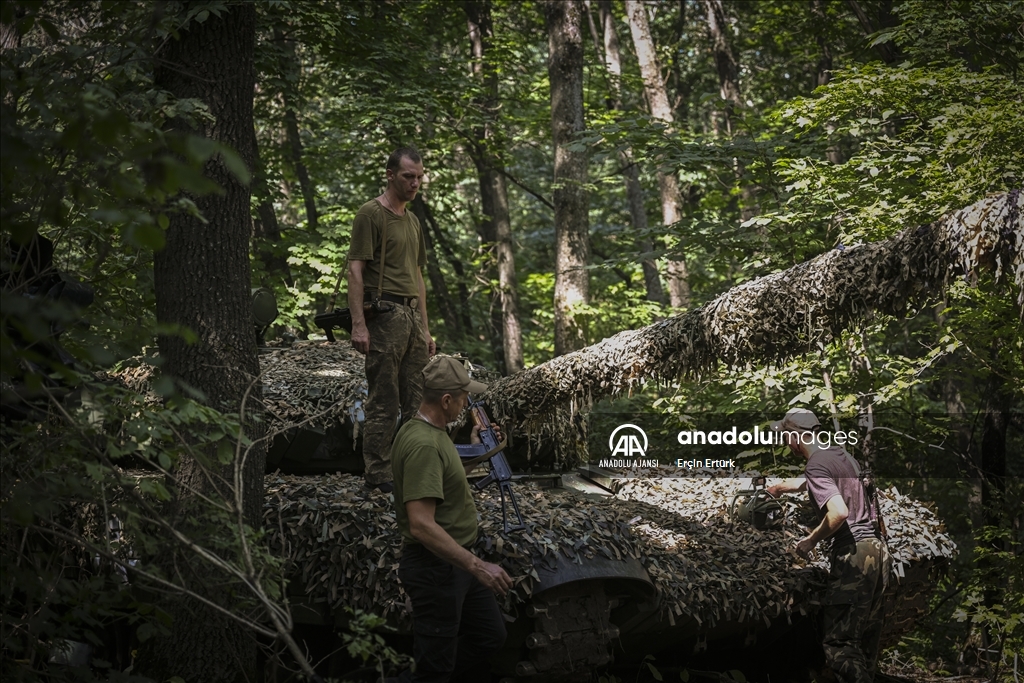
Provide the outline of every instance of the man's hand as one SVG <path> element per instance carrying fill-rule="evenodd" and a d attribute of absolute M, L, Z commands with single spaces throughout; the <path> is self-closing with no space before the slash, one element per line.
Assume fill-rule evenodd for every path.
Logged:
<path fill-rule="evenodd" d="M 357 323 L 354 320 L 351 335 L 351 342 L 353 347 L 362 354 L 366 355 L 370 347 L 370 338 L 367 326 L 365 322 Z"/>
<path fill-rule="evenodd" d="M 810 553 L 816 545 L 816 542 L 814 541 L 809 536 L 800 540 L 795 547 L 795 551 L 798 555 L 806 560 L 810 560 Z"/>
<path fill-rule="evenodd" d="M 436 352 L 436 343 L 428 332 L 424 334 L 425 340 L 428 352 L 428 357 L 433 357 Z"/>
<path fill-rule="evenodd" d="M 474 425 L 471 432 L 470 441 L 471 444 L 478 444 L 482 443 L 479 433 L 481 429 L 481 425 Z M 502 440 L 502 433 L 499 425 L 493 423 L 489 426 L 494 430 L 496 439 L 500 443 Z"/>
<path fill-rule="evenodd" d="M 474 569 L 472 573 L 483 585 L 497 594 L 503 596 L 512 588 L 513 583 L 511 578 L 501 566 L 492 563 L 481 561 Z"/>

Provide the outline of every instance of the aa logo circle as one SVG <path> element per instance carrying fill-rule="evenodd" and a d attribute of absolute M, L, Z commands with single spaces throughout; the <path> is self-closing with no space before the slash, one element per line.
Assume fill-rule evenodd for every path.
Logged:
<path fill-rule="evenodd" d="M 621 456 L 629 458 L 645 456 L 648 445 L 648 437 L 642 428 L 633 424 L 622 424 L 613 431 L 609 438 L 609 447 L 612 456 Z"/>

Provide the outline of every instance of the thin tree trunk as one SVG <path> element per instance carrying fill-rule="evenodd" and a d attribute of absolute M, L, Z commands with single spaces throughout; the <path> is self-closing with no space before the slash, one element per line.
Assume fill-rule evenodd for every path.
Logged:
<path fill-rule="evenodd" d="M 728 103 L 726 111 L 718 114 L 712 122 L 717 134 L 732 134 L 732 116 L 734 109 L 741 106 L 738 64 L 727 33 L 727 24 L 724 7 L 721 0 L 704 0 L 707 24 L 712 41 L 717 73 L 719 78 L 721 99 Z"/>
<path fill-rule="evenodd" d="M 587 152 L 570 149 L 575 137 L 584 130 L 583 103 L 583 80 L 582 5 L 580 0 L 547 0 L 544 5 L 549 43 L 548 69 L 550 85 L 554 155 L 555 256 L 556 264 L 554 302 L 555 312 L 555 354 L 560 355 L 583 347 L 586 335 L 574 314 L 575 307 L 589 303 L 589 279 L 586 267 L 589 261 L 589 235 L 588 198 L 585 187 L 587 180 Z"/>
<path fill-rule="evenodd" d="M 857 0 L 848 0 L 848 4 L 857 18 L 867 36 L 871 36 L 878 31 L 880 27 L 876 27 L 860 4 Z M 899 57 L 899 53 L 892 42 L 883 42 L 873 45 L 881 58 L 888 64 L 892 64 L 896 62 Z M 883 26 L 889 23 L 886 21 L 882 21 Z M 890 16 L 886 11 L 886 19 Z"/>
<path fill-rule="evenodd" d="M 827 27 L 827 14 L 823 0 L 812 0 L 811 11 L 814 17 L 816 27 L 815 38 L 820 52 L 817 64 L 815 87 L 820 87 L 826 85 L 830 82 L 833 65 L 833 57 L 831 47 L 826 39 Z"/>
<path fill-rule="evenodd" d="M 495 148 L 498 143 L 495 133 L 499 108 L 497 73 L 489 56 L 493 33 L 490 1 L 485 0 L 477 2 L 464 2 L 463 7 L 467 15 L 474 60 L 474 71 L 483 81 L 484 98 L 481 104 L 485 117 L 484 125 L 477 131 L 474 158 L 478 173 L 483 211 L 483 231 L 487 236 L 485 241 L 493 245 L 498 277 L 498 289 L 495 293 L 500 316 L 498 331 L 501 341 L 503 363 L 506 372 L 517 372 L 524 367 L 521 325 L 519 319 L 518 283 L 516 274 L 506 180 L 501 170 L 500 156 Z"/>
<path fill-rule="evenodd" d="M 1013 401 L 1005 386 L 1003 377 L 997 372 L 992 372 L 988 389 L 980 445 L 980 459 L 982 471 L 982 504 L 984 523 L 990 530 L 1011 528 L 1007 509 L 1006 490 L 1007 436 Z M 985 541 L 989 551 L 979 561 L 979 570 L 985 574 L 984 606 L 990 610 L 996 610 L 1006 592 L 1008 580 L 1004 572 L 1007 566 L 993 554 L 1006 552 L 1008 548 L 1006 539 L 998 535 Z M 998 627 L 990 623 L 981 623 L 982 648 L 988 674 L 994 677 L 1001 660 L 1006 639 Z M 992 361 L 998 365 L 997 354 L 993 348 Z"/>
<path fill-rule="evenodd" d="M 820 53 L 817 65 L 815 87 L 821 87 L 830 83 L 833 66 L 833 56 L 831 47 L 826 39 L 828 24 L 828 16 L 823 0 L 814 0 L 811 6 L 811 10 L 814 16 L 817 29 L 815 36 Z M 832 143 L 826 150 L 826 158 L 833 164 L 838 165 L 845 162 L 845 156 L 837 143 Z M 826 130 L 831 135 L 835 128 L 835 124 L 826 124 Z"/>
<path fill-rule="evenodd" d="M 654 43 L 650 33 L 646 12 L 643 3 L 638 0 L 626 0 L 626 12 L 651 114 L 654 119 L 664 122 L 671 130 L 674 125 L 672 111 L 657 61 Z M 668 261 L 667 274 L 670 303 L 674 308 L 686 308 L 690 302 L 690 293 L 686 263 L 684 257 Z M 659 188 L 661 200 L 663 224 L 667 227 L 678 223 L 680 219 L 680 195 L 676 173 L 661 173 L 659 177 Z M 677 248 L 681 253 L 685 245 L 679 244 Z"/>
<path fill-rule="evenodd" d="M 472 320 L 470 314 L 469 291 L 466 285 L 466 276 L 462 261 L 455 254 L 444 233 L 422 195 L 417 195 L 411 205 L 418 218 L 420 218 L 426 240 L 431 240 L 431 247 L 439 247 L 455 273 L 459 298 L 458 322 L 454 323 L 466 334 L 473 334 Z M 445 292 L 449 291 L 444 287 Z"/>
<path fill-rule="evenodd" d="M 729 34 L 729 26 L 722 0 L 704 0 L 708 30 L 711 36 L 720 86 L 720 98 L 726 102 L 726 111 L 713 114 L 713 125 L 716 135 L 735 135 L 734 119 L 736 111 L 744 107 L 740 91 L 738 62 Z M 759 213 L 755 191 L 750 184 L 744 182 L 745 166 L 740 160 L 734 159 L 735 174 L 740 190 L 740 207 L 741 222 L 745 222 Z"/>
<path fill-rule="evenodd" d="M 263 265 L 268 275 L 279 277 L 291 288 L 294 284 L 287 259 L 282 250 L 282 243 L 279 222 L 272 202 L 269 196 L 269 187 L 266 181 L 266 175 L 259 151 L 259 146 L 254 129 L 251 143 L 255 159 L 255 171 L 252 185 L 253 193 L 259 199 L 256 215 L 253 220 L 253 250 Z M 272 282 L 267 281 L 260 283 L 268 288 Z"/>
<path fill-rule="evenodd" d="M 280 229 L 273 203 L 268 199 L 262 199 L 257 206 L 257 215 L 253 222 L 253 236 L 257 254 L 268 275 L 279 277 L 289 287 L 294 286 L 294 282 L 287 259 L 281 251 L 281 236 Z M 263 281 L 262 285 L 269 287 L 272 283 Z"/>
<path fill-rule="evenodd" d="M 439 310 L 446 326 L 450 326 L 450 330 L 455 341 L 459 342 L 464 339 L 465 331 L 461 323 L 461 319 L 456 313 L 439 261 L 430 227 L 428 221 L 426 204 L 421 195 L 417 196 L 409 206 L 419 220 L 427 249 L 427 266 L 428 278 L 431 284 L 431 291 L 434 295 Z"/>
<path fill-rule="evenodd" d="M 162 325 L 182 325 L 197 334 L 195 343 L 187 343 L 181 336 L 163 335 L 158 339 L 165 373 L 203 392 L 207 403 L 222 411 L 238 411 L 244 394 L 256 382 L 246 406 L 246 432 L 255 441 L 262 434 L 252 419 L 259 402 L 259 366 L 250 308 L 249 240 L 251 231 L 250 193 L 216 156 L 206 163 L 205 174 L 221 186 L 224 192 L 192 197 L 206 221 L 183 212 L 174 214 L 166 234 L 166 246 L 155 254 L 154 269 L 157 319 Z M 156 84 L 180 98 L 196 98 L 206 103 L 215 119 L 197 133 L 234 147 L 249 168 L 254 168 L 253 125 L 254 52 L 256 13 L 254 4 L 235 4 L 219 16 L 211 14 L 202 24 L 193 20 L 163 47 L 156 71 Z M 172 617 L 170 637 L 153 639 L 143 644 L 138 669 L 159 681 L 175 675 L 198 681 L 251 681 L 256 679 L 256 642 L 243 628 L 190 599 L 171 599 L 164 606 Z M 196 500 L 190 489 L 231 500 L 232 465 L 210 473 L 194 458 L 183 458 L 177 472 L 180 484 L 175 505 L 180 527 L 198 535 L 201 529 L 192 527 Z M 244 519 L 253 527 L 260 526 L 265 449 L 257 446 L 249 454 L 243 473 Z M 190 573 L 199 582 L 191 588 L 231 609 L 231 596 L 212 584 L 218 578 L 193 565 Z M 173 122 L 176 129 L 189 131 L 185 123 Z"/>
<path fill-rule="evenodd" d="M 315 190 L 304 162 L 304 154 L 295 105 L 295 95 L 290 89 L 292 85 L 285 85 L 282 89 L 285 128 L 290 160 L 299 183 L 305 208 L 308 229 L 315 233 L 318 227 L 318 214 L 315 198 Z M 293 42 L 285 38 L 280 31 L 275 30 L 275 40 L 285 45 L 289 60 L 285 69 L 293 70 L 295 78 L 284 78 L 285 84 L 298 83 L 298 74 L 300 66 Z"/>
<path fill-rule="evenodd" d="M 641 254 L 641 262 L 644 278 L 647 300 L 659 303 L 665 303 L 665 294 L 658 271 L 656 262 L 650 257 L 642 257 L 653 253 L 654 249 L 652 240 L 647 234 L 648 226 L 643 189 L 639 179 L 639 172 L 630 148 L 621 149 L 619 156 L 623 169 L 623 174 L 631 220 L 634 230 L 639 237 L 638 244 Z M 602 30 L 605 61 L 611 80 L 609 89 L 608 108 L 613 111 L 622 111 L 621 92 L 621 78 L 622 74 L 620 49 L 611 8 L 611 0 L 599 0 L 599 14 Z M 597 39 L 595 29 L 595 44 Z"/>

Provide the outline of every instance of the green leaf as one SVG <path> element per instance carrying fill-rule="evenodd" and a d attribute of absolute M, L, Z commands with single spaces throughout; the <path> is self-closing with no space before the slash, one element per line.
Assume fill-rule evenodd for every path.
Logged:
<path fill-rule="evenodd" d="M 229 171 L 244 185 L 248 185 L 251 181 L 251 175 L 245 163 L 242 159 L 234 150 L 227 146 L 220 146 L 220 155 L 223 162 Z"/>

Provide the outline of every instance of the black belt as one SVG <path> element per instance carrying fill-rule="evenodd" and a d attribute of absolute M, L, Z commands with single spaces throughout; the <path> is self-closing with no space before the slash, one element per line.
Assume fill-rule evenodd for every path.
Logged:
<path fill-rule="evenodd" d="M 415 309 L 418 305 L 418 297 L 404 297 L 387 293 L 382 293 L 380 297 L 381 300 L 395 303 Z M 376 294 L 372 292 L 364 292 L 364 301 L 368 302 L 372 301 L 376 298 Z"/>

